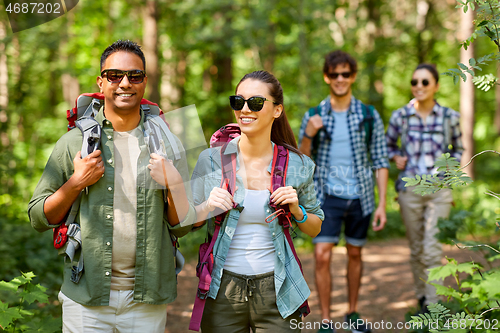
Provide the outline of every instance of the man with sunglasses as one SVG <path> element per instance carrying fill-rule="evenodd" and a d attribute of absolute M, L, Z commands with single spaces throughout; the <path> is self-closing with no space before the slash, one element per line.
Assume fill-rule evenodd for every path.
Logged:
<path fill-rule="evenodd" d="M 389 164 L 382 120 L 376 110 L 372 110 L 371 120 L 368 116 L 368 107 L 352 96 L 352 87 L 357 77 L 357 63 L 352 56 L 340 50 L 326 54 L 323 72 L 323 78 L 331 93 L 317 107 L 306 113 L 303 118 L 299 136 L 300 150 L 308 156 L 313 156 L 317 165 L 314 177 L 318 198 L 321 202 L 325 217 L 320 234 L 314 238 L 316 267 L 315 276 L 323 323 L 330 323 L 330 300 L 332 280 L 330 271 L 331 253 L 334 245 L 338 244 L 343 222 L 348 258 L 347 276 L 349 309 L 345 317 L 346 326 L 353 332 L 370 332 L 366 325 L 362 324 L 357 309 L 357 304 L 362 272 L 361 250 L 365 243 L 372 213 L 374 212 L 372 226 L 375 231 L 382 230 L 386 222 L 386 192 Z M 373 170 L 376 170 L 376 179 L 379 195 L 379 204 L 375 209 Z M 325 324 L 318 332 L 332 332 L 335 328 Z M 371 128 L 371 138 L 369 132 L 364 127 Z"/>
<path fill-rule="evenodd" d="M 79 279 L 74 279 L 71 260 L 65 260 L 64 280 L 59 297 L 63 310 L 63 332 L 164 332 L 166 321 L 166 304 L 176 299 L 176 278 L 171 233 L 179 237 L 187 233 L 195 221 L 195 213 L 189 187 L 184 187 L 189 178 L 185 157 L 181 150 L 181 158 L 172 162 L 157 154 L 150 154 L 144 136 L 145 116 L 140 106 L 147 83 L 144 54 L 137 43 L 119 40 L 108 47 L 101 56 L 101 74 L 97 79 L 97 84 L 104 97 L 104 106 L 95 117 L 102 130 L 98 149 L 81 159 L 82 131 L 74 129 L 63 135 L 57 143 L 31 200 L 28 211 L 33 227 L 40 232 L 52 229 L 63 223 L 74 201 L 80 200 L 80 207 L 76 219 L 81 231 L 81 248 L 75 255 L 75 262 L 84 257 L 83 273 Z M 167 138 L 162 133 L 167 156 L 173 156 L 173 151 Z M 182 144 L 175 138 L 178 148 Z"/>

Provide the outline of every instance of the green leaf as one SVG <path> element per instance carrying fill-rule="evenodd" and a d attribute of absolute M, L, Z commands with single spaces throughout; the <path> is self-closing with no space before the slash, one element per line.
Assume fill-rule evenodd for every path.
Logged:
<path fill-rule="evenodd" d="M 14 320 L 23 318 L 21 317 L 23 316 L 19 313 L 18 309 L 13 307 L 9 308 L 7 303 L 4 303 L 0 301 L 0 324 L 3 328 L 7 328 Z"/>
<path fill-rule="evenodd" d="M 458 63 L 458 65 L 461 69 L 465 71 L 469 69 L 468 68 L 465 64 L 461 63 Z"/>
<path fill-rule="evenodd" d="M 480 22 L 477 26 L 478 27 L 480 27 L 488 24 L 488 21 L 486 20 L 484 20 Z"/>
<path fill-rule="evenodd" d="M 16 293 L 18 289 L 19 285 L 15 283 L 10 282 L 0 281 L 0 290 L 5 290 Z"/>
<path fill-rule="evenodd" d="M 461 73 L 459 74 L 463 81 L 466 82 L 467 80 L 467 76 L 463 73 Z"/>
<path fill-rule="evenodd" d="M 29 329 L 24 332 L 29 333 L 47 333 L 60 332 L 61 330 L 62 323 L 61 322 L 61 318 L 54 318 L 50 316 L 45 316 L 39 321 L 32 321 L 28 323 L 28 325 Z"/>
<path fill-rule="evenodd" d="M 428 279 L 431 280 L 440 280 L 445 278 L 449 276 L 453 276 L 457 274 L 458 266 L 456 262 L 457 261 L 451 261 L 446 264 L 446 265 L 429 269 L 429 274 Z"/>
<path fill-rule="evenodd" d="M 21 291 L 20 297 L 24 299 L 28 304 L 30 304 L 36 301 L 40 302 L 41 303 L 47 303 L 48 301 L 48 295 L 44 292 L 48 289 L 39 284 L 35 285 L 31 284 L 28 284 L 26 288 L 27 289 L 22 292 Z"/>
<path fill-rule="evenodd" d="M 474 66 L 476 65 L 476 60 L 474 58 L 470 58 L 469 61 L 469 65 L 473 67 Z"/>

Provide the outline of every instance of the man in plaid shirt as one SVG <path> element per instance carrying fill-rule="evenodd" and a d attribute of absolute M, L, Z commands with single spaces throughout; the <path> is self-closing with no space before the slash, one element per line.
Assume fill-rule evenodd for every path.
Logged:
<path fill-rule="evenodd" d="M 351 86 L 356 81 L 357 64 L 354 58 L 341 50 L 326 54 L 323 72 L 323 77 L 330 90 L 330 95 L 321 102 L 314 113 L 308 112 L 304 115 L 299 135 L 300 149 L 303 153 L 314 158 L 317 165 L 314 177 L 315 184 L 325 217 L 320 234 L 314 238 L 316 266 L 315 275 L 323 322 L 320 332 L 333 332 L 333 328 L 326 324 L 330 319 L 330 303 L 331 281 L 330 265 L 332 248 L 338 244 L 342 223 L 345 223 L 345 235 L 348 258 L 347 272 L 349 307 L 345 320 L 353 332 L 371 332 L 366 326 L 358 324 L 357 303 L 362 272 L 361 248 L 365 244 L 372 213 L 375 211 L 372 226 L 375 231 L 383 229 L 386 222 L 386 193 L 389 165 L 383 123 L 377 111 L 369 108 L 352 96 Z M 373 170 L 376 170 L 376 179 L 379 195 L 379 204 L 375 209 Z M 366 131 L 365 121 L 372 130 Z"/>

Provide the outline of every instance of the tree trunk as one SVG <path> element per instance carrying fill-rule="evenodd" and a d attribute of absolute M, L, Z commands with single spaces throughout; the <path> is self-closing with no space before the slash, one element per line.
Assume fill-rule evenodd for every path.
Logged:
<path fill-rule="evenodd" d="M 9 143 L 7 132 L 7 128 L 8 114 L 6 110 L 8 105 L 9 100 L 8 91 L 8 69 L 7 64 L 6 45 L 4 42 L 0 42 L 0 134 L 0 147 L 6 147 Z M 6 27 L 4 23 L 0 20 L 0 41 L 4 40 L 6 36 Z"/>
<path fill-rule="evenodd" d="M 497 134 L 498 135 L 500 135 L 500 86 L 498 83 L 495 88 L 496 108 L 495 112 L 495 116 L 494 123 Z M 500 77 L 500 67 L 498 67 L 497 70 L 497 77 Z"/>
<path fill-rule="evenodd" d="M 160 77 L 158 61 L 158 37 L 157 30 L 158 28 L 157 23 L 158 17 L 157 0 L 147 0 L 143 10 L 143 19 L 144 23 L 143 36 L 143 50 L 145 55 L 146 61 L 148 81 L 146 92 L 146 98 L 156 103 L 160 103 L 160 98 L 159 79 Z"/>
<path fill-rule="evenodd" d="M 461 120 L 462 140 L 464 148 L 465 149 L 461 160 L 462 166 L 470 160 L 474 153 L 474 140 L 473 136 L 474 122 L 474 113 L 475 93 L 472 78 L 468 73 L 466 82 L 460 81 L 460 108 Z M 470 9 L 464 14 L 460 8 L 461 14 L 461 22 L 460 39 L 464 40 L 472 34 L 474 30 L 474 26 L 473 22 L 474 18 L 474 12 Z M 471 44 L 465 51 L 462 47 L 460 57 L 460 62 L 467 64 L 469 63 L 469 59 L 474 57 L 474 44 Z M 468 167 L 463 170 L 467 175 L 474 179 L 474 164 L 472 162 Z"/>

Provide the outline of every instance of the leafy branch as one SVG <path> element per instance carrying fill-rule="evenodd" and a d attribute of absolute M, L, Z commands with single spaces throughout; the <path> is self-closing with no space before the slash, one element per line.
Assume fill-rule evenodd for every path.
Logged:
<path fill-rule="evenodd" d="M 48 333 L 60 331 L 61 327 L 60 320 L 54 318 L 50 316 L 46 316 L 42 318 L 35 318 L 36 310 L 30 310 L 28 306 L 36 302 L 43 303 L 48 303 L 48 297 L 46 293 L 47 289 L 39 284 L 33 284 L 32 279 L 36 276 L 31 272 L 29 272 L 17 277 L 8 282 L 4 281 L 0 281 L 0 292 L 2 292 L 9 298 L 14 300 L 14 305 L 10 305 L 6 302 L 0 301 L 0 329 L 10 332 L 46 332 Z"/>
<path fill-rule="evenodd" d="M 474 21 L 475 28 L 474 33 L 459 45 L 466 50 L 477 38 L 484 36 L 488 37 L 490 41 L 494 43 L 499 52 L 488 54 L 478 59 L 472 58 L 469 59 L 469 64 L 458 63 L 458 68 L 453 68 L 441 74 L 451 76 L 456 85 L 461 78 L 466 83 L 468 73 L 473 77 L 473 83 L 481 90 L 487 91 L 496 85 L 500 84 L 498 78 L 492 74 L 476 76 L 474 70 L 482 71 L 481 67 L 492 61 L 500 61 L 500 4 L 499 0 L 458 0 L 459 4 L 455 8 L 461 8 L 465 14 L 470 10 L 475 11 L 477 6 L 477 20 Z"/>
<path fill-rule="evenodd" d="M 429 175 L 416 175 L 412 178 L 408 177 L 403 177 L 402 180 L 406 183 L 405 187 L 416 186 L 413 190 L 415 193 L 423 195 L 432 194 L 444 188 L 451 188 L 455 186 L 466 186 L 474 181 L 462 171 L 466 167 L 471 164 L 476 157 L 485 153 L 494 153 L 500 156 L 500 152 L 493 150 L 486 150 L 478 153 L 471 157 L 468 163 L 461 167 L 457 159 L 448 153 L 442 154 L 436 161 L 435 165 L 439 174 Z M 500 195 L 490 191 L 484 193 L 500 199 Z"/>

